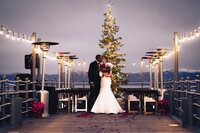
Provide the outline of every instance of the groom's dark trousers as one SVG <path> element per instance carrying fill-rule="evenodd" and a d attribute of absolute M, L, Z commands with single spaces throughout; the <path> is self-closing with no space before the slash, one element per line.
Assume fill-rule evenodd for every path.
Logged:
<path fill-rule="evenodd" d="M 88 111 L 92 111 L 91 110 L 96 100 L 100 90 L 100 85 L 101 77 L 99 75 L 99 70 L 100 64 L 96 61 L 95 61 L 91 63 L 89 67 L 88 75 L 90 87 L 90 93 L 88 101 Z M 92 88 L 91 84 L 94 83 L 94 88 Z"/>

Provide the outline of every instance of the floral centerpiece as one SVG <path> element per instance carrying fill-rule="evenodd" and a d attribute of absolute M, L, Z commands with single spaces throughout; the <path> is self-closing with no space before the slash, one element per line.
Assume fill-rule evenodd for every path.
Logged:
<path fill-rule="evenodd" d="M 37 118 L 42 118 L 42 114 L 44 113 L 45 104 L 41 102 L 33 101 L 35 102 L 30 103 L 30 104 L 32 107 L 32 112 L 37 115 Z"/>
<path fill-rule="evenodd" d="M 168 103 L 165 99 L 161 99 L 163 100 L 159 100 L 157 103 L 158 105 L 158 109 L 161 110 L 162 114 L 164 115 L 169 112 L 169 101 Z"/>

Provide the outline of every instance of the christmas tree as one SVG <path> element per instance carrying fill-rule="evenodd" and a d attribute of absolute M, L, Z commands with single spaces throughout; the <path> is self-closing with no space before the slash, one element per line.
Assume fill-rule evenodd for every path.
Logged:
<path fill-rule="evenodd" d="M 121 44 L 120 40 L 123 38 L 119 37 L 115 37 L 117 33 L 119 30 L 119 26 L 116 25 L 116 20 L 114 16 L 112 14 L 112 7 L 111 9 L 112 4 L 109 3 L 107 6 L 107 13 L 104 14 L 105 18 L 104 20 L 104 24 L 102 25 L 104 29 L 102 31 L 103 34 L 101 35 L 102 39 L 100 41 L 100 45 L 99 43 L 100 48 L 105 49 L 105 51 L 103 54 L 103 55 L 108 57 L 110 61 L 113 65 L 112 73 L 113 71 L 113 73 L 111 77 L 112 81 L 112 83 L 111 87 L 115 94 L 118 94 L 115 92 L 120 92 L 124 90 L 118 86 L 120 85 L 118 84 L 127 84 L 128 82 L 128 78 L 127 80 L 128 74 L 126 73 L 121 72 L 121 69 L 125 67 L 125 65 L 120 62 L 125 62 L 125 60 L 123 57 L 126 55 L 122 53 L 119 53 L 120 48 L 125 44 Z"/>

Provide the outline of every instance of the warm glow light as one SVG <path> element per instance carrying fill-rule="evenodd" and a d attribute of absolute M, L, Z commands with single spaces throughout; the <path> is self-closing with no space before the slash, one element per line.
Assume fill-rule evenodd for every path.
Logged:
<path fill-rule="evenodd" d="M 13 31 L 12 41 L 13 40 L 15 40 L 15 35 Z"/>
<path fill-rule="evenodd" d="M 174 51 L 172 51 L 170 52 L 164 56 L 164 58 L 168 58 L 172 56 L 174 53 Z"/>
<path fill-rule="evenodd" d="M 198 30 L 196 30 L 195 35 L 197 37 L 199 37 L 199 33 Z"/>
<path fill-rule="evenodd" d="M 35 49 L 35 52 L 38 53 L 42 53 L 42 51 L 39 47 Z"/>
<path fill-rule="evenodd" d="M 194 33 L 192 33 L 191 39 L 195 39 Z"/>
<path fill-rule="evenodd" d="M 3 26 L 1 26 L 0 34 L 2 35 L 3 33 Z"/>
<path fill-rule="evenodd" d="M 134 63 L 133 63 L 132 62 L 133 66 L 137 65 Z"/>
<path fill-rule="evenodd" d="M 186 36 L 184 34 L 183 41 L 187 40 L 186 39 Z"/>
<path fill-rule="evenodd" d="M 47 55 L 46 57 L 49 59 L 54 60 L 58 59 L 57 58 L 52 56 Z"/>
<path fill-rule="evenodd" d="M 15 40 L 15 36 L 12 36 L 12 40 Z"/>
<path fill-rule="evenodd" d="M 189 34 L 187 39 L 190 40 L 191 40 L 190 34 Z"/>
<path fill-rule="evenodd" d="M 7 33 L 6 38 L 9 38 L 11 36 L 8 34 Z"/>
<path fill-rule="evenodd" d="M 178 45 L 178 49 L 176 50 L 180 51 L 180 45 Z"/>
<path fill-rule="evenodd" d="M 150 66 L 146 65 L 146 69 L 147 68 Z"/>
<path fill-rule="evenodd" d="M 22 41 L 25 41 L 25 38 L 23 33 L 23 36 Z"/>

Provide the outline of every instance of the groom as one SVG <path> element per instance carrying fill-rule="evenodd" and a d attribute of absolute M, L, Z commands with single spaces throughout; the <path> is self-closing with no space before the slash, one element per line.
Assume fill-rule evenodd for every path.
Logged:
<path fill-rule="evenodd" d="M 96 60 L 90 64 L 88 73 L 90 88 L 90 95 L 88 101 L 89 102 L 88 105 L 88 111 L 90 112 L 95 102 L 100 90 L 100 85 L 101 77 L 99 75 L 100 64 L 102 60 L 102 56 L 98 54 L 97 56 L 96 54 Z"/>

